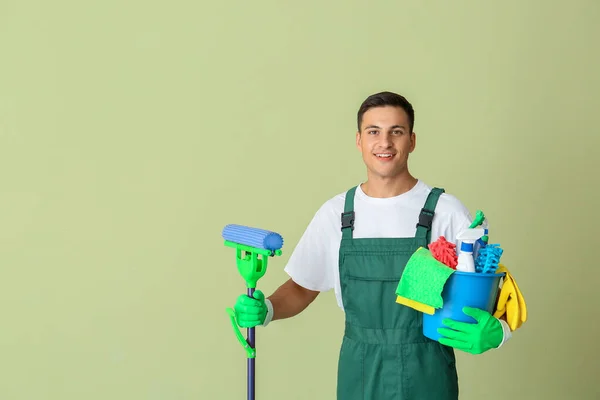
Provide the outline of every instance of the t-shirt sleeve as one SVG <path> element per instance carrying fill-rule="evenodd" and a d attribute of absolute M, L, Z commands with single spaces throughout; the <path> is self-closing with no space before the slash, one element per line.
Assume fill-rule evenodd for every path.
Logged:
<path fill-rule="evenodd" d="M 446 239 L 451 242 L 457 245 L 458 248 L 460 248 L 460 241 L 456 238 L 459 233 L 464 230 L 468 228 L 473 220 L 472 215 L 463 203 L 458 200 L 459 199 L 454 198 L 453 207 L 451 214 L 450 214 L 448 223 L 444 230 L 444 234 Z"/>
<path fill-rule="evenodd" d="M 336 240 L 334 225 L 331 220 L 331 214 L 324 204 L 316 213 L 308 225 L 292 253 L 284 270 L 297 284 L 307 289 L 317 291 L 327 291 L 334 288 L 333 266 L 337 264 L 336 252 L 339 251 L 339 247 L 335 247 Z"/>

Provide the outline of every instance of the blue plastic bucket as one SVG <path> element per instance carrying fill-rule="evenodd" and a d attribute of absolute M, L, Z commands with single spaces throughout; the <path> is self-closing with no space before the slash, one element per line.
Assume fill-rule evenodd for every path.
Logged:
<path fill-rule="evenodd" d="M 505 273 L 474 273 L 454 271 L 446 282 L 442 293 L 443 303 L 443 307 L 435 310 L 433 315 L 423 313 L 423 334 L 430 339 L 437 341 L 441 336 L 436 329 L 446 326 L 441 322 L 447 318 L 468 323 L 477 323 L 473 318 L 465 314 L 462 310 L 465 306 L 486 310 L 491 313 L 494 311 L 495 304 L 501 278 L 505 277 Z"/>

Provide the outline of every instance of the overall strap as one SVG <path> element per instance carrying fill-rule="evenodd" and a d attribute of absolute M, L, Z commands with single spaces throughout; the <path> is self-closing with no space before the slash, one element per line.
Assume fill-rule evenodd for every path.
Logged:
<path fill-rule="evenodd" d="M 344 211 L 341 215 L 341 221 L 342 239 L 352 239 L 352 232 L 354 228 L 355 215 L 354 208 L 354 200 L 355 192 L 357 187 L 355 186 L 347 191 L 345 201 Z"/>
<path fill-rule="evenodd" d="M 436 205 L 441 194 L 445 192 L 443 188 L 433 188 L 429 194 L 425 203 L 420 213 L 419 217 L 419 221 L 416 226 L 416 237 L 422 239 L 426 240 L 426 243 L 430 243 L 432 223 L 435 212 Z"/>

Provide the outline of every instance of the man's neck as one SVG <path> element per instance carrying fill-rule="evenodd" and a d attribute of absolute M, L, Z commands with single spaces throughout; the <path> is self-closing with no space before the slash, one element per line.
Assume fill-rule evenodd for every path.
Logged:
<path fill-rule="evenodd" d="M 418 180 L 410 174 L 408 173 L 398 177 L 391 178 L 369 177 L 367 181 L 360 186 L 362 190 L 367 196 L 378 198 L 388 198 L 398 196 L 409 191 L 417 184 Z"/>

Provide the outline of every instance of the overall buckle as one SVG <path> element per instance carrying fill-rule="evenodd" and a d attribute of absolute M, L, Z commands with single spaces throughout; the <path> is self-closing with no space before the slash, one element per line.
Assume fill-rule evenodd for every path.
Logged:
<path fill-rule="evenodd" d="M 424 208 L 422 208 L 419 217 L 419 221 L 416 226 L 418 227 L 421 226 L 428 229 L 431 229 L 434 215 L 434 211 L 427 210 Z"/>
<path fill-rule="evenodd" d="M 348 212 L 343 212 L 341 215 L 341 229 L 351 228 L 352 231 L 354 228 L 355 213 L 354 211 L 350 211 Z"/>

